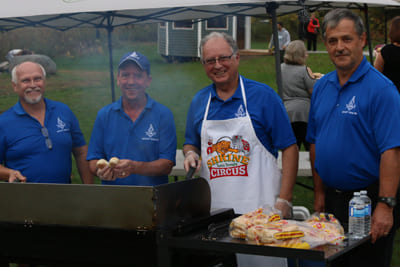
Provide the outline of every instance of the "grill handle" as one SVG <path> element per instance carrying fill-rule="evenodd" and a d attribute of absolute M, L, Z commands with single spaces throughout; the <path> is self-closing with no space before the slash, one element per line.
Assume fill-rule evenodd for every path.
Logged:
<path fill-rule="evenodd" d="M 187 173 L 185 178 L 187 179 L 185 180 L 191 179 L 193 176 L 196 170 L 196 169 L 195 167 L 191 167 L 190 165 L 189 171 Z"/>

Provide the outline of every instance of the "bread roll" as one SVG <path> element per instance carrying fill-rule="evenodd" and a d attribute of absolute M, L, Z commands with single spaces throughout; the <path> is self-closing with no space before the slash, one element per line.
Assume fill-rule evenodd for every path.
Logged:
<path fill-rule="evenodd" d="M 97 168 L 102 169 L 109 165 L 109 164 L 105 159 L 101 159 L 97 161 L 96 166 Z"/>
<path fill-rule="evenodd" d="M 112 169 L 113 168 L 119 163 L 119 159 L 116 157 L 112 157 L 109 161 L 109 165 Z"/>

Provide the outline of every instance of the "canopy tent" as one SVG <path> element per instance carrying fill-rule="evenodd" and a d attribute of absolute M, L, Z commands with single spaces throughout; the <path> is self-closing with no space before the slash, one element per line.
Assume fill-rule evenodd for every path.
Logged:
<path fill-rule="evenodd" d="M 0 11 L 0 30 L 7 31 L 29 26 L 40 27 L 47 27 L 63 31 L 78 27 L 107 28 L 108 35 L 109 57 L 112 100 L 115 101 L 111 33 L 115 27 L 131 24 L 148 23 L 194 19 L 205 19 L 213 17 L 230 15 L 239 16 L 267 16 L 272 18 L 274 36 L 277 36 L 276 18 L 278 14 L 282 15 L 299 11 L 306 7 L 313 10 L 322 9 L 328 9 L 340 7 L 351 8 L 363 8 L 381 6 L 400 6 L 399 0 L 354 0 L 350 2 L 343 0 L 243 0 L 208 0 L 200 2 L 196 0 L 158 0 L 136 1 L 116 0 L 110 1 L 88 0 L 42 0 L 38 1 L 24 0 L 17 3 L 11 0 L 2 0 L 3 7 Z M 279 61 L 279 51 L 275 56 L 278 92 L 281 96 L 281 77 Z M 276 48 L 278 40 L 274 38 L 274 44 Z M 370 47 L 370 55 L 373 52 Z"/>

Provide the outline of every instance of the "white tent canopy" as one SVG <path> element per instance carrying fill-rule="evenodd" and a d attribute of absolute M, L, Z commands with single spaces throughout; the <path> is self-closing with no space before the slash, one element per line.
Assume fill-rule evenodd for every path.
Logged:
<path fill-rule="evenodd" d="M 297 6 L 299 1 L 275 0 L 205 0 L 201 1 L 195 0 L 157 0 L 137 1 L 115 0 L 111 1 L 87 0 L 44 0 L 34 1 L 28 0 L 22 1 L 2 0 L 2 8 L 0 11 L 0 18 L 8 18 L 34 16 L 43 15 L 66 14 L 85 12 L 125 11 L 130 10 L 137 10 L 148 11 L 154 9 L 163 10 L 161 9 L 184 8 L 196 10 L 203 8 L 208 11 L 214 11 L 216 6 L 226 5 L 220 10 L 232 11 L 230 7 L 238 6 L 244 5 L 248 7 L 252 5 L 263 7 L 266 2 L 285 3 L 291 3 Z M 348 7 L 366 4 L 370 6 L 400 6 L 399 0 L 355 0 L 351 2 L 347 0 L 307 0 L 303 1 L 308 5 L 319 5 L 321 4 L 332 7 Z M 284 7 L 276 12 L 287 12 L 288 7 Z"/>
<path fill-rule="evenodd" d="M 114 27 L 136 23 L 149 23 L 190 19 L 205 19 L 213 17 L 230 15 L 241 16 L 267 16 L 272 18 L 273 31 L 277 34 L 276 21 L 276 16 L 299 11 L 305 7 L 315 10 L 320 9 L 328 9 L 340 7 L 351 8 L 361 8 L 383 6 L 389 6 L 400 7 L 400 0 L 354 0 L 350 3 L 346 0 L 231 0 L 204 0 L 200 2 L 196 0 L 154 0 L 138 1 L 116 0 L 40 0 L 36 1 L 28 0 L 2 0 L 0 12 L 0 30 L 7 31 L 29 26 L 54 28 L 62 31 L 78 27 L 106 28 L 109 35 L 110 72 L 112 95 L 114 101 L 114 84 L 112 60 L 112 54 L 111 33 Z M 276 58 L 276 73 L 279 94 L 281 91 L 281 78 L 278 52 Z M 278 40 L 274 40 L 276 47 Z"/>
<path fill-rule="evenodd" d="M 189 19 L 207 18 L 224 15 L 247 15 L 251 16 L 266 15 L 266 6 L 275 5 L 277 14 L 284 14 L 297 11 L 304 6 L 317 9 L 341 7 L 352 8 L 363 8 L 365 4 L 369 6 L 400 6 L 399 0 L 355 0 L 351 2 L 347 0 L 299 0 L 295 1 L 283 0 L 211 0 L 199 2 L 198 0 L 156 0 L 136 1 L 116 0 L 110 1 L 88 0 L 41 0 L 37 1 L 25 0 L 17 2 L 10 0 L 2 0 L 2 7 L 0 11 L 0 29 L 7 30 L 28 26 L 41 26 L 65 30 L 76 27 L 112 27 L 135 23 L 148 23 Z"/>

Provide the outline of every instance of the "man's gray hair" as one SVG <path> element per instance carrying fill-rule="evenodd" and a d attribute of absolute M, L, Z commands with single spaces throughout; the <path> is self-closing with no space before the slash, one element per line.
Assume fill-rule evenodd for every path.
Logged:
<path fill-rule="evenodd" d="M 17 84 L 18 80 L 17 73 L 17 67 L 18 67 L 22 64 L 26 62 L 30 62 L 37 65 L 41 68 L 43 74 L 43 78 L 46 79 L 46 72 L 43 66 L 40 64 L 36 62 L 29 61 L 25 61 L 23 62 L 22 62 L 13 67 L 12 71 L 11 72 L 11 79 L 12 83 Z"/>
<path fill-rule="evenodd" d="M 353 12 L 347 9 L 334 9 L 327 13 L 324 17 L 322 24 L 323 37 L 325 40 L 326 36 L 326 32 L 327 28 L 334 28 L 339 24 L 341 20 L 346 19 L 348 19 L 354 22 L 355 28 L 356 33 L 360 36 L 365 32 L 365 27 L 363 21 L 360 16 L 359 16 Z"/>
<path fill-rule="evenodd" d="M 227 41 L 227 42 L 230 46 L 232 50 L 233 54 L 235 54 L 237 53 L 239 49 L 238 48 L 237 43 L 233 38 L 233 37 L 228 34 L 224 32 L 211 32 L 211 33 L 207 35 L 204 37 L 203 38 L 200 43 L 200 59 L 203 60 L 203 48 L 204 46 L 209 40 L 217 38 L 222 38 Z"/>

